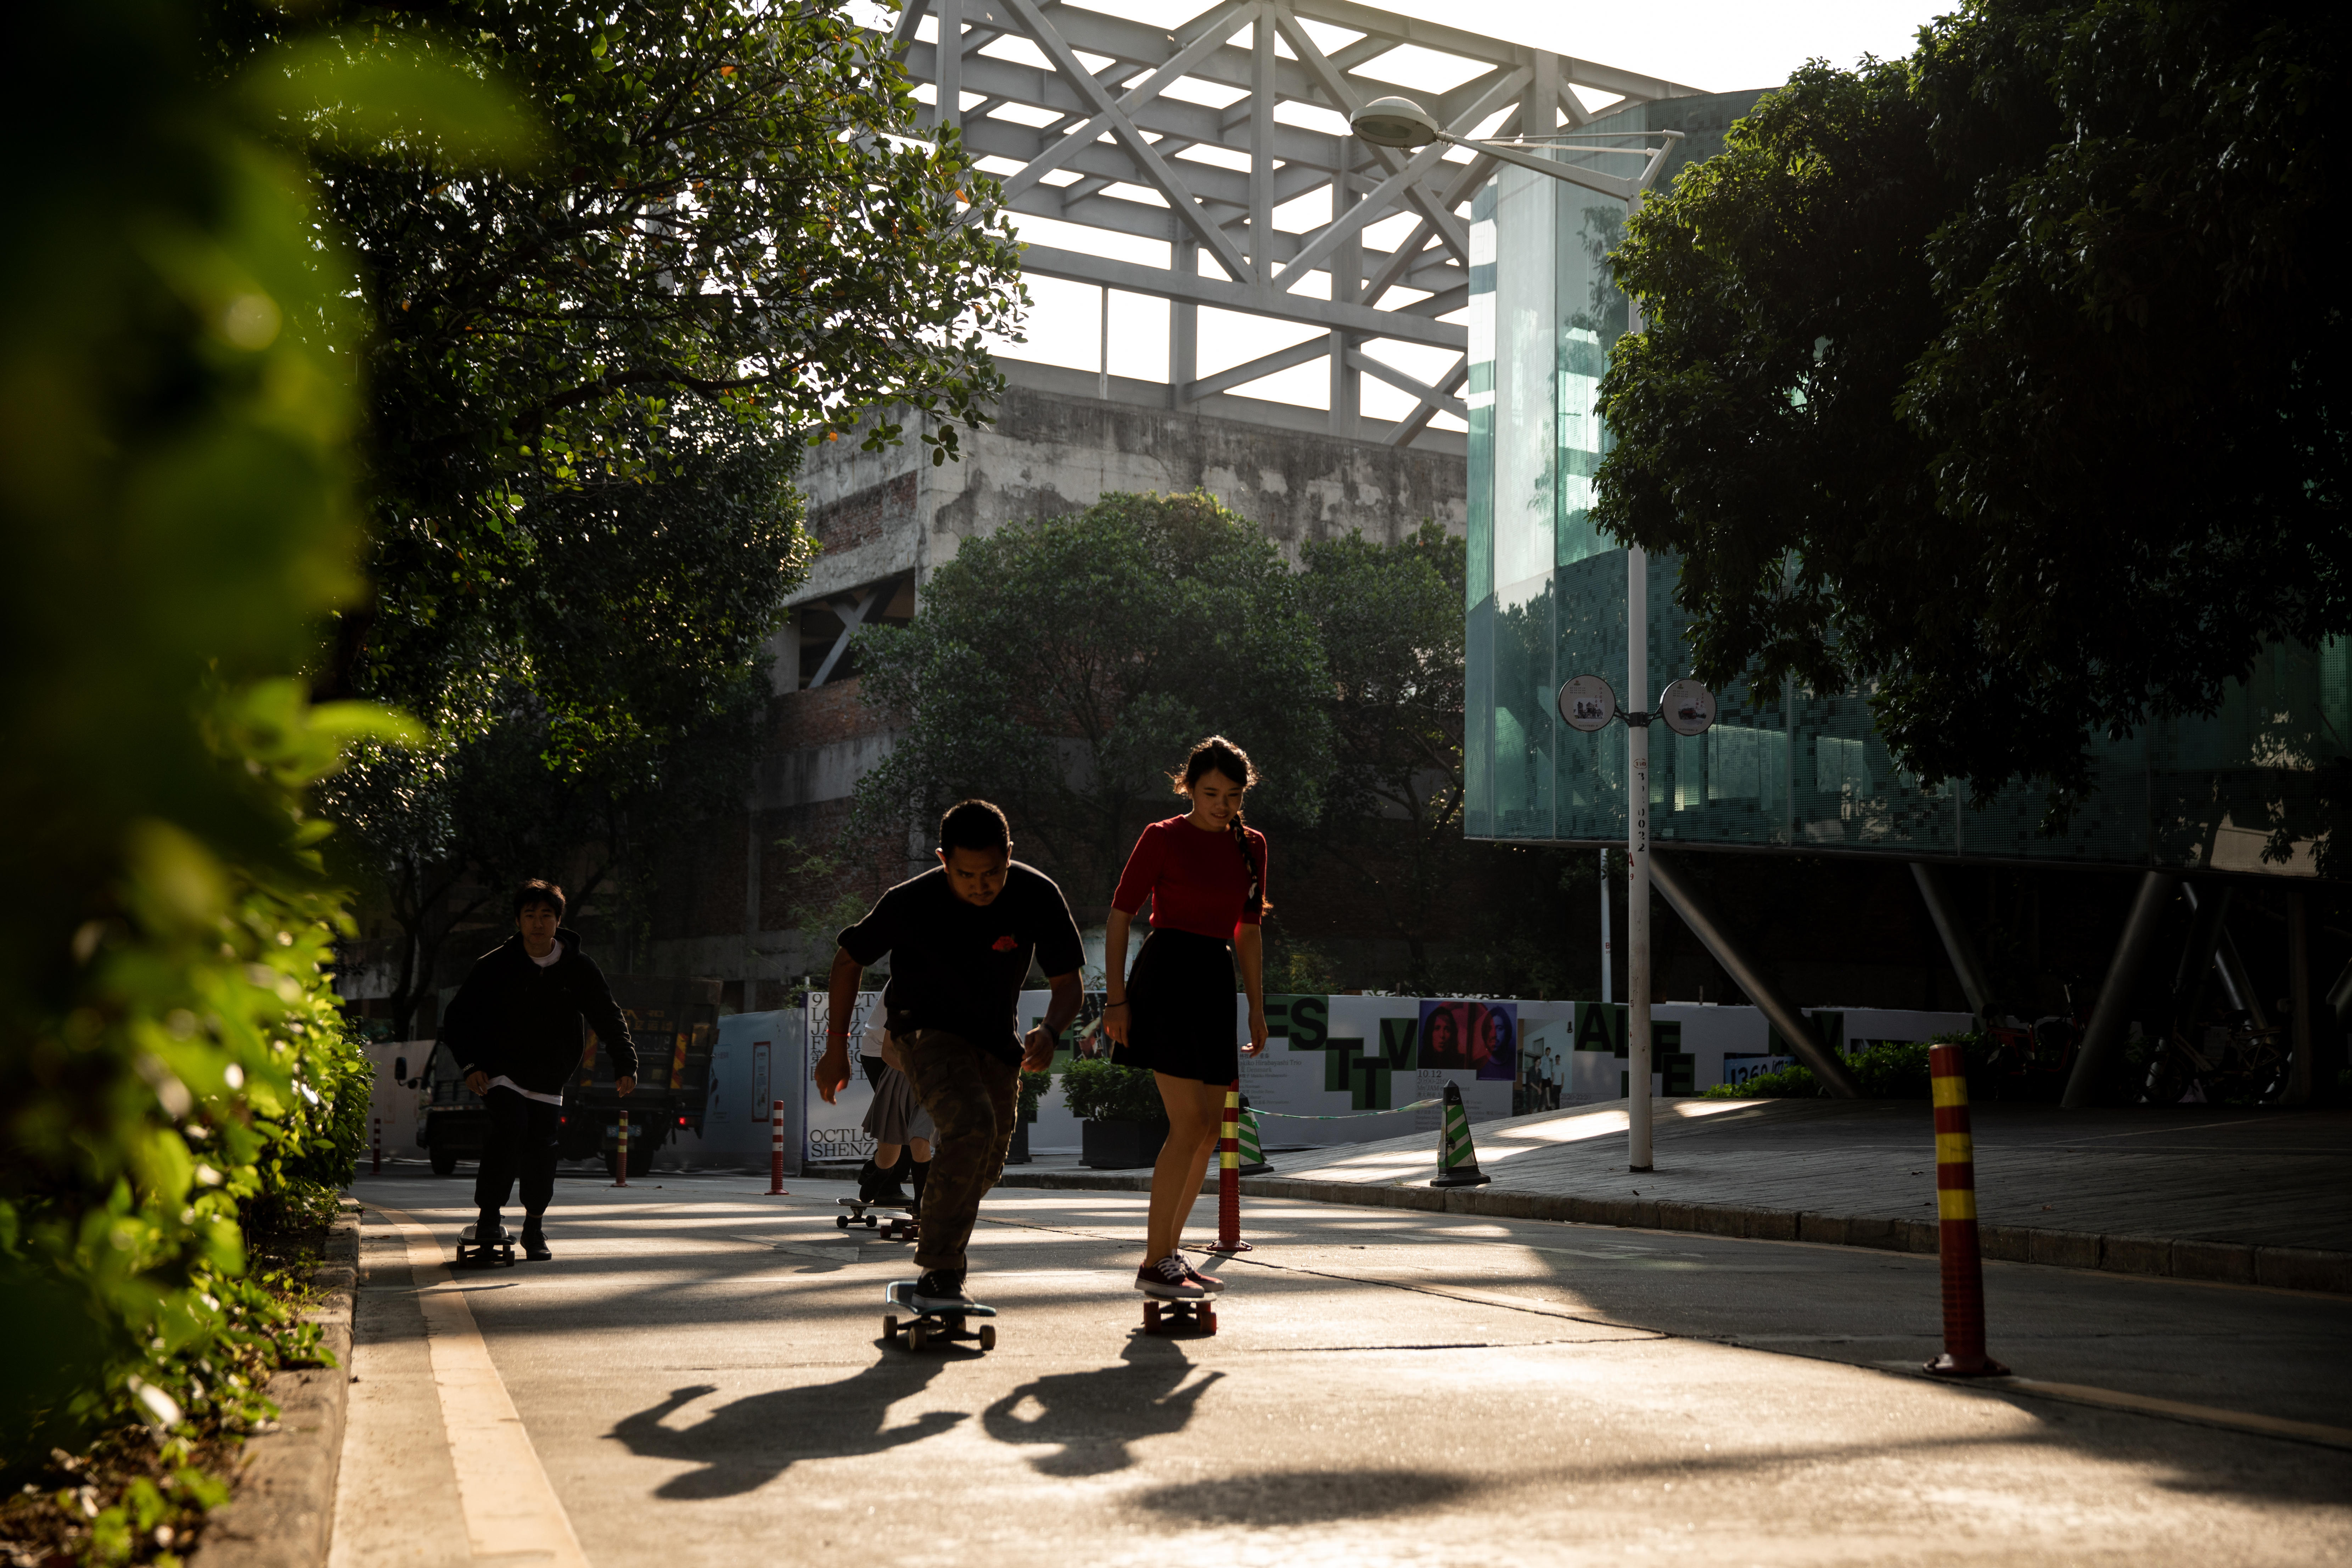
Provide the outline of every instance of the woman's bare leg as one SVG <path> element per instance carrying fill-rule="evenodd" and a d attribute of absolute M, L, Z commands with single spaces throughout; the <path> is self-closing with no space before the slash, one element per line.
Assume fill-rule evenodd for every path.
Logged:
<path fill-rule="evenodd" d="M 1155 1078 L 1170 1118 L 1170 1131 L 1155 1163 L 1150 1194 L 1146 1268 L 1179 1250 L 1181 1233 L 1197 1197 L 1220 1131 L 1225 1087 L 1155 1072 Z"/>

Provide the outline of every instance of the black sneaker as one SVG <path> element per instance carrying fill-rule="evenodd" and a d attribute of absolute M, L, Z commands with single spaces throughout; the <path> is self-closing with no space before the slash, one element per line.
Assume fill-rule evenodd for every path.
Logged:
<path fill-rule="evenodd" d="M 978 1304 L 965 1290 L 961 1276 L 931 1269 L 920 1275 L 910 1294 L 910 1304 L 919 1310 L 931 1311 L 967 1310 Z"/>
<path fill-rule="evenodd" d="M 1139 1268 L 1136 1283 L 1138 1289 L 1156 1299 L 1169 1300 L 1200 1300 L 1207 1294 L 1202 1287 L 1192 1282 L 1190 1271 L 1180 1258 L 1172 1255 L 1157 1262 Z"/>
<path fill-rule="evenodd" d="M 496 1212 L 478 1216 L 476 1226 L 471 1228 L 471 1239 L 476 1246 L 496 1246 L 509 1240 Z"/>
<path fill-rule="evenodd" d="M 551 1260 L 551 1252 L 547 1245 L 542 1228 L 537 1225 L 527 1223 L 521 1233 L 520 1242 L 525 1258 L 531 1260 Z"/>

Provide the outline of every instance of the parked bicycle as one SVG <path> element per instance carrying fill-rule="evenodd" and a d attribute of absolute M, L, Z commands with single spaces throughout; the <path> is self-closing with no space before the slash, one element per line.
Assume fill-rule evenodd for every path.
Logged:
<path fill-rule="evenodd" d="M 2176 1029 L 2152 1059 L 2144 1088 L 2147 1100 L 2158 1104 L 2179 1104 L 2194 1085 L 2207 1102 L 2238 1101 L 2268 1104 L 2286 1087 L 2290 1051 L 2284 1028 L 2256 1028 L 2242 1017 L 2229 1026 L 2209 1026 L 2194 1032 Z"/>
<path fill-rule="evenodd" d="M 1984 1098 L 2003 1100 L 2053 1102 L 2059 1099 L 2078 1051 L 2083 1030 L 2082 1020 L 2070 1016 L 2052 1016 L 2025 1027 L 1998 1027 L 1990 1029 L 1979 1073 Z"/>

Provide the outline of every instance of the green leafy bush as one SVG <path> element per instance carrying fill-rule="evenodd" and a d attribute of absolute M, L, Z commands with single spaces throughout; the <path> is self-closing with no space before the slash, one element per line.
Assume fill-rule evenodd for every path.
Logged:
<path fill-rule="evenodd" d="M 1873 1047 L 1846 1057 L 1844 1062 L 1866 1099 L 1926 1100 L 1930 1097 L 1929 1043 L 1962 1043 L 1971 1068 L 1978 1064 L 1982 1043 L 1980 1035 L 1940 1035 L 1932 1042 L 1896 1042 Z M 1738 1083 L 1717 1085 L 1705 1091 L 1705 1097 L 1722 1099 L 1774 1098 L 1811 1098 L 1825 1094 L 1811 1069 L 1800 1063 Z"/>
<path fill-rule="evenodd" d="M 21 16 L 18 47 L 58 68 L 0 110 L 19 145 L 36 149 L 18 195 L 37 216 L 0 256 L 0 721 L 11 742 L 0 775 L 0 868 L 9 890 L 0 919 L 0 1468 L 15 1479 L 32 1458 L 129 1417 L 169 1432 L 192 1415 L 242 1411 L 254 1378 L 224 1370 L 243 1336 L 280 1333 L 292 1320 L 278 1298 L 242 1278 L 255 1235 L 322 1215 L 351 1170 L 365 1113 L 369 1068 L 345 1032 L 324 972 L 343 915 L 320 866 L 303 794 L 356 736 L 398 733 L 388 714 L 349 705 L 312 708 L 299 682 L 321 616 L 359 592 L 345 462 L 353 438 L 349 274 L 322 239 L 301 173 L 249 133 L 246 102 L 205 69 L 186 11 L 94 0 Z M 100 61 L 113 90 L 85 89 Z"/>
<path fill-rule="evenodd" d="M 1166 1123 L 1168 1117 L 1152 1074 L 1147 1069 L 1123 1067 L 1101 1058 L 1073 1059 L 1062 1077 L 1066 1100 L 1074 1115 L 1087 1121 L 1127 1121 L 1148 1124 Z"/>
<path fill-rule="evenodd" d="M 1052 1085 L 1051 1073 L 1024 1071 L 1020 1074 L 1019 1083 L 1017 1121 L 1022 1124 L 1034 1123 L 1037 1118 L 1041 1097 Z"/>

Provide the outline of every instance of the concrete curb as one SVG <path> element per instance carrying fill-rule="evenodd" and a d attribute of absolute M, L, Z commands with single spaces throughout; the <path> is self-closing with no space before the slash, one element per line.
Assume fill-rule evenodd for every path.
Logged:
<path fill-rule="evenodd" d="M 241 1452 L 231 1500 L 209 1517 L 191 1559 L 205 1568 L 317 1568 L 327 1561 L 349 1394 L 360 1231 L 359 1213 L 347 1210 L 332 1224 L 313 1284 L 325 1298 L 304 1316 L 321 1326 L 323 1345 L 334 1360 L 331 1366 L 283 1370 L 272 1375 L 266 1392 L 281 1411 L 274 1429 L 249 1437 Z"/>
<path fill-rule="evenodd" d="M 1414 1209 L 1459 1215 L 1686 1232 L 1752 1239 L 1794 1241 L 1930 1255 L 1937 1251 L 1938 1226 L 1931 1221 L 1684 1203 L 1668 1200 L 1601 1198 L 1478 1187 L 1448 1189 L 1255 1177 L 1240 1180 L 1242 1194 L 1256 1197 Z M 1987 1224 L 1979 1230 L 1985 1258 L 2139 1275 L 2247 1284 L 2352 1296 L 2352 1253 L 2199 1240 L 2064 1231 Z M 1110 1191 L 1149 1191 L 1150 1176 L 1070 1171 L 1006 1172 L 1005 1186 Z"/>

